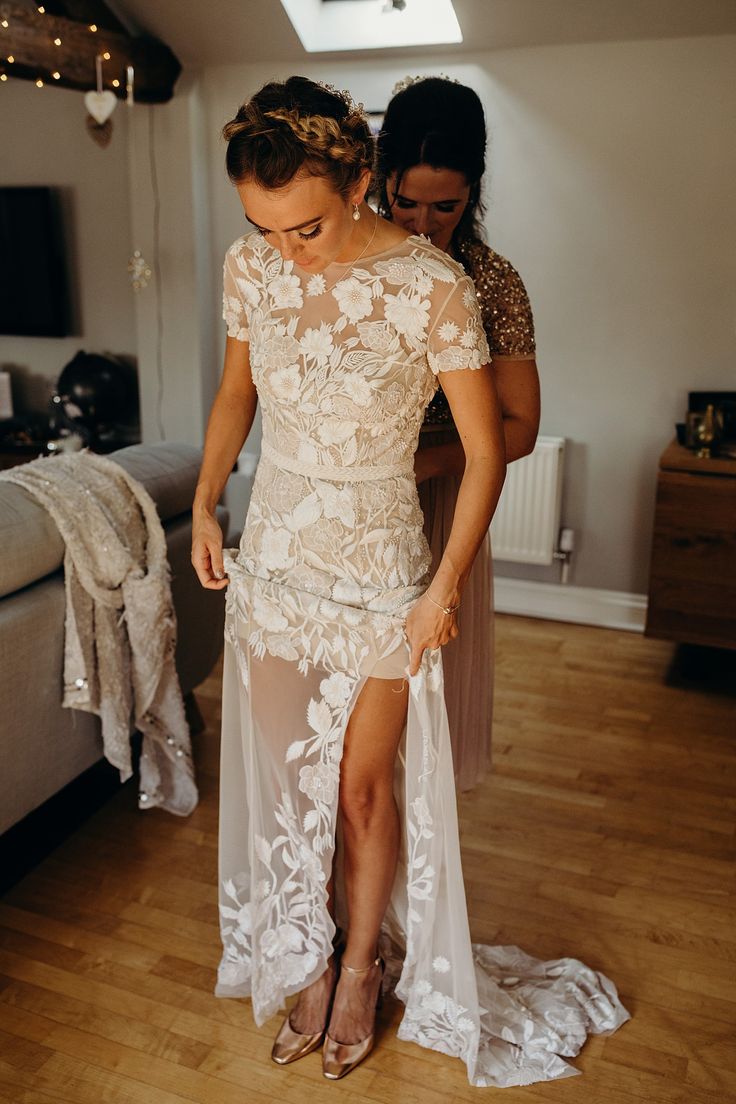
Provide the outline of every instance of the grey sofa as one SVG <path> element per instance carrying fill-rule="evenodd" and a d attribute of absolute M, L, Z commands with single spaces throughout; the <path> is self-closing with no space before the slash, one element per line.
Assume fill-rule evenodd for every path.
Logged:
<path fill-rule="evenodd" d="M 89 713 L 61 708 L 65 599 L 62 569 L 64 544 L 49 514 L 28 494 L 15 484 L 0 482 L 0 834 L 18 824 L 102 758 L 99 721 Z M 162 443 L 129 447 L 109 455 L 145 486 L 156 503 L 165 532 L 172 575 L 172 591 L 178 625 L 176 663 L 183 694 L 188 695 L 211 671 L 221 650 L 224 609 L 223 593 L 203 590 L 190 564 L 191 506 L 202 454 L 192 446 Z M 228 512 L 220 507 L 217 517 L 227 533 Z"/>

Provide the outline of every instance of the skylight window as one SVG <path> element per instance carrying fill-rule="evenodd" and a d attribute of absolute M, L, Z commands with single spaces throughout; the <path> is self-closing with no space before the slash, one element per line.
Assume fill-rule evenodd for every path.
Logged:
<path fill-rule="evenodd" d="M 280 0 L 307 52 L 343 51 L 457 43 L 464 41 L 451 0 L 406 0 L 403 7 L 392 0 Z"/>

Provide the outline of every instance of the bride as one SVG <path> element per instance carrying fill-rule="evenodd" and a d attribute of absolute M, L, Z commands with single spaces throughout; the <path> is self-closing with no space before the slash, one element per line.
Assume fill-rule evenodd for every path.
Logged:
<path fill-rule="evenodd" d="M 211 413 L 194 507 L 193 563 L 203 587 L 227 590 L 220 802 L 220 915 L 223 950 L 216 993 L 224 997 L 249 996 L 259 1025 L 298 992 L 273 1045 L 273 1061 L 287 1065 L 322 1045 L 323 1075 L 334 1080 L 347 1074 L 371 1051 L 378 994 L 391 989 L 406 1006 L 398 1036 L 463 1059 L 474 1085 L 517 1085 L 576 1072 L 557 1055 L 577 1053 L 588 1031 L 612 1030 L 627 1017 L 611 982 L 574 960 L 540 963 L 515 948 L 471 947 L 463 887 L 440 648 L 457 635 L 456 610 L 503 485 L 505 465 L 501 418 L 473 285 L 459 265 L 427 241 L 377 217 L 364 200 L 372 174 L 373 144 L 365 118 L 348 96 L 300 77 L 265 85 L 226 126 L 227 170 L 255 232 L 238 239 L 226 253 L 223 310 L 228 334 L 223 378 Z M 436 388 L 438 373 L 467 457 L 451 534 L 433 577 L 414 476 L 413 458 L 425 409 Z M 264 425 L 261 455 L 240 549 L 224 553 L 214 508 L 254 419 L 259 401 Z"/>

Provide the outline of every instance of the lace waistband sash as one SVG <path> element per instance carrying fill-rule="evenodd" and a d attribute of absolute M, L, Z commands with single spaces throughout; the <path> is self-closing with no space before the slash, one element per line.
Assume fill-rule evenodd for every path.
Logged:
<path fill-rule="evenodd" d="M 392 464 L 340 467 L 307 462 L 282 454 L 265 441 L 262 444 L 261 456 L 281 469 L 297 474 L 330 481 L 345 482 L 361 482 L 377 480 L 400 476 L 414 477 L 413 459 Z"/>

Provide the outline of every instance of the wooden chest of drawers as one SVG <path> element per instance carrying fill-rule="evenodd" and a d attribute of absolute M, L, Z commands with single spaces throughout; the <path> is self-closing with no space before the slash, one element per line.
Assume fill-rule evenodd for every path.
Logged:
<path fill-rule="evenodd" d="M 698 459 L 692 451 L 672 443 L 660 458 L 645 635 L 691 643 L 736 649 L 736 459 Z"/>

